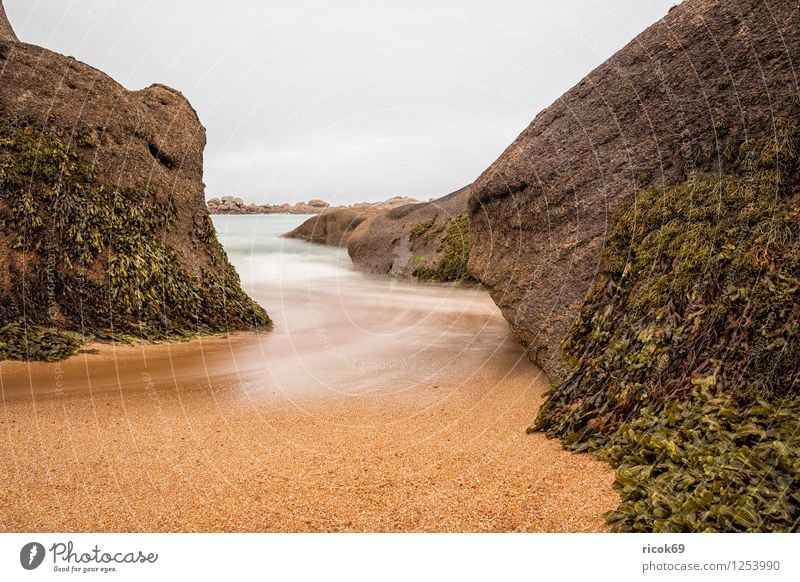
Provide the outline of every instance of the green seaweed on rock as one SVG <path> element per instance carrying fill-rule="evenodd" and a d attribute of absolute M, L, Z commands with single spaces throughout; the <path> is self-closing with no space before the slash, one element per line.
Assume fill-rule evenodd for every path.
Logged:
<path fill-rule="evenodd" d="M 622 497 L 621 506 L 606 516 L 613 528 L 620 531 L 648 532 L 723 531 L 796 531 L 800 520 L 800 398 L 775 402 L 759 400 L 747 405 L 737 405 L 728 398 L 696 390 L 685 399 L 668 401 L 664 406 L 644 408 L 631 422 L 622 425 L 602 451 L 601 457 L 617 467 L 616 486 Z"/>
<path fill-rule="evenodd" d="M 86 132 L 38 125 L 25 119 L 5 117 L 0 123 L 0 216 L 5 232 L 11 234 L 10 283 L 0 288 L 0 323 L 3 327 L 5 347 L 0 350 L 0 358 L 49 359 L 59 354 L 69 355 L 70 342 L 50 350 L 58 334 L 73 331 L 98 337 L 131 336 L 148 340 L 180 338 L 196 333 L 209 333 L 248 329 L 270 329 L 272 324 L 266 312 L 242 291 L 238 277 L 216 238 L 214 227 L 207 215 L 194 219 L 191 239 L 195 254 L 206 257 L 210 266 L 190 266 L 193 261 L 168 241 L 176 226 L 178 214 L 172 192 L 160 192 L 146 183 L 137 188 L 119 188 L 100 183 L 80 152 L 86 146 Z M 9 341 L 10 330 L 27 330 L 22 338 Z"/>
<path fill-rule="evenodd" d="M 412 274 L 419 279 L 449 282 L 462 282 L 470 279 L 467 267 L 469 256 L 469 217 L 466 212 L 451 219 L 442 229 L 445 233 L 438 247 L 437 251 L 444 254 L 436 268 L 417 267 Z M 424 230 L 429 231 L 430 226 Z"/>
<path fill-rule="evenodd" d="M 76 335 L 38 327 L 27 328 L 18 323 L 10 323 L 0 328 L 0 360 L 37 360 L 51 362 L 63 359 L 75 353 L 82 343 Z"/>
<path fill-rule="evenodd" d="M 412 229 L 410 233 L 410 240 L 414 240 L 423 236 L 433 227 L 434 221 L 430 220 L 419 224 Z"/>
<path fill-rule="evenodd" d="M 796 531 L 800 525 L 800 446 L 797 420 L 800 409 L 800 184 L 800 130 L 795 122 L 780 120 L 771 132 L 741 146 L 735 175 L 696 177 L 674 187 L 648 189 L 620 208 L 603 250 L 603 268 L 564 344 L 565 359 L 573 372 L 549 395 L 532 428 L 561 439 L 567 449 L 596 451 L 617 467 L 616 485 L 622 496 L 621 506 L 608 516 L 615 531 Z"/>

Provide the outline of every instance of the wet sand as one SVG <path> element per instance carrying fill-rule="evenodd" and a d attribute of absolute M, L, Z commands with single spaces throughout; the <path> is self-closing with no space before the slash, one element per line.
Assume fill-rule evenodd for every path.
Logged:
<path fill-rule="evenodd" d="M 203 338 L 181 344 L 98 347 L 100 353 L 83 353 L 58 364 L 0 362 L 0 531 L 604 531 L 603 513 L 618 505 L 611 468 L 589 456 L 564 452 L 558 442 L 525 433 L 547 388 L 545 377 L 526 359 L 485 291 L 397 284 L 342 271 L 323 284 L 295 279 L 291 285 L 260 285 L 244 264 L 239 266 L 244 279 L 254 281 L 249 291 L 266 307 L 278 325 L 272 334 Z"/>
<path fill-rule="evenodd" d="M 508 335 L 504 322 L 487 309 L 482 296 L 468 315 L 453 314 L 427 329 L 431 336 L 463 336 L 463 345 L 411 346 L 386 354 L 378 340 L 350 344 L 311 330 L 305 338 L 280 332 L 263 337 L 204 338 L 187 344 L 131 347 L 102 346 L 100 354 L 81 354 L 61 364 L 0 363 L 4 399 L 0 420 L 0 522 L 4 531 L 589 531 L 605 529 L 601 514 L 616 505 L 611 469 L 588 456 L 565 453 L 557 442 L 524 433 L 545 390 L 545 382 Z M 480 335 L 469 338 L 477 323 Z"/>

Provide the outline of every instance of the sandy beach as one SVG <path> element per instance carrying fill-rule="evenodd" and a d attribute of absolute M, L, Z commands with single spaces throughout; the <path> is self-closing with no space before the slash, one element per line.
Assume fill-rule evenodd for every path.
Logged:
<path fill-rule="evenodd" d="M 611 468 L 587 455 L 565 453 L 558 442 L 525 433 L 547 388 L 546 378 L 525 358 L 496 307 L 483 289 L 409 285 L 365 277 L 346 269 L 287 278 L 279 285 L 265 285 L 264 261 L 251 264 L 231 251 L 248 291 L 267 308 L 278 326 L 272 334 L 201 338 L 182 344 L 122 346 L 101 345 L 58 364 L 0 362 L 0 461 L 0 529 L 8 531 L 603 531 L 606 525 L 601 515 L 618 504 Z M 344 261 L 340 253 L 325 260 Z"/>

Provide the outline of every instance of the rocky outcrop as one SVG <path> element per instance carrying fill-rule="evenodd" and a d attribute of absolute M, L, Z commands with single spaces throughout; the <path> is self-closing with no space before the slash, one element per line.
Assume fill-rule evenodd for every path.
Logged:
<path fill-rule="evenodd" d="M 294 238 L 316 243 L 337 246 L 347 246 L 351 236 L 359 225 L 368 219 L 394 208 L 408 204 L 415 204 L 419 201 L 412 198 L 402 197 L 394 197 L 385 201 L 366 203 L 359 203 L 349 206 L 330 207 L 327 203 L 312 200 L 308 203 L 321 202 L 327 206 L 322 207 L 318 204 L 313 207 L 317 210 L 324 210 L 321 214 L 310 218 L 294 230 L 284 235 L 288 238 Z"/>
<path fill-rule="evenodd" d="M 46 329 L 102 336 L 121 333 L 156 339 L 189 333 L 271 326 L 267 313 L 243 293 L 236 273 L 216 237 L 204 199 L 202 178 L 205 131 L 192 107 L 178 91 L 158 84 L 139 91 L 128 91 L 105 74 L 81 62 L 32 45 L 16 42 L 4 17 L 0 19 L 0 224 L 0 328 L 0 353 L 16 353 L 7 346 L 15 342 L 13 329 Z"/>
<path fill-rule="evenodd" d="M 460 281 L 469 277 L 466 266 L 469 251 L 467 209 L 471 187 L 466 187 L 428 203 L 406 204 L 378 214 L 366 220 L 352 233 L 347 244 L 348 252 L 357 268 L 372 273 L 441 281 Z"/>
<path fill-rule="evenodd" d="M 696 176 L 676 186 L 648 189 L 624 203 L 609 226 L 598 275 L 564 345 L 571 368 L 570 375 L 553 390 L 539 412 L 534 427 L 560 439 L 567 449 L 596 451 L 617 468 L 616 488 L 621 494 L 621 506 L 606 516 L 614 530 L 645 532 L 719 531 L 723 532 L 796 531 L 800 528 L 800 494 L 800 462 L 800 117 L 778 120 L 764 135 L 751 136 L 738 151 L 738 160 L 731 173 Z"/>
<path fill-rule="evenodd" d="M 646 187 L 676 185 L 700 173 L 730 172 L 736 153 L 747 136 L 769 132 L 776 116 L 792 117 L 800 103 L 795 65 L 800 59 L 800 13 L 795 2 L 685 0 L 543 112 L 475 182 L 471 201 L 470 270 L 486 285 L 515 332 L 534 358 L 555 378 L 564 378 L 565 371 L 559 346 L 576 317 L 598 269 L 604 237 L 617 206 Z"/>
<path fill-rule="evenodd" d="M 324 212 L 329 206 L 329 204 L 320 200 L 314 200 L 307 202 L 299 202 L 291 205 L 287 203 L 276 205 L 245 203 L 241 197 L 231 196 L 224 196 L 221 198 L 212 198 L 207 201 L 208 210 L 212 214 L 316 214 Z"/>
<path fill-rule="evenodd" d="M 208 209 L 211 214 L 306 214 L 311 215 L 324 213 L 330 210 L 347 209 L 359 211 L 363 210 L 370 214 L 376 210 L 386 210 L 403 204 L 418 203 L 416 199 L 405 197 L 394 197 L 384 201 L 358 203 L 346 206 L 331 206 L 328 202 L 318 199 L 313 199 L 306 202 L 302 201 L 292 204 L 287 203 L 277 204 L 263 204 L 245 203 L 241 197 L 225 196 L 221 198 L 212 198 L 207 201 Z"/>
<path fill-rule="evenodd" d="M 377 274 L 440 281 L 464 281 L 469 279 L 467 264 L 469 250 L 467 209 L 471 188 L 466 187 L 441 198 L 423 203 L 404 197 L 394 197 L 383 202 L 357 204 L 350 207 L 332 209 L 311 218 L 285 236 L 312 242 L 346 247 L 355 266 L 362 271 Z"/>
<path fill-rule="evenodd" d="M 357 227 L 371 216 L 382 211 L 375 209 L 337 208 L 311 218 L 307 220 L 298 227 L 285 235 L 288 238 L 300 239 L 315 243 L 337 246 L 347 246 L 350 237 Z"/>

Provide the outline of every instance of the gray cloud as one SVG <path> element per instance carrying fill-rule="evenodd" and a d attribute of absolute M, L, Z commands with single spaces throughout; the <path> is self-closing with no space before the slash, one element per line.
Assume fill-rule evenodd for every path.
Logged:
<path fill-rule="evenodd" d="M 105 0 L 5 0 L 6 10 L 20 38 L 75 57 L 105 71 L 132 90 L 160 81 L 181 90 L 192 101 L 208 131 L 206 178 L 208 196 L 236 193 L 252 201 L 281 202 L 319 197 L 342 203 L 406 195 L 424 198 L 441 195 L 470 182 L 496 158 L 537 113 L 659 17 L 675 2 L 660 0 L 563 0 L 557 3 L 531 0 L 440 0 L 370 1 L 362 0 L 180 1 L 172 2 Z"/>

